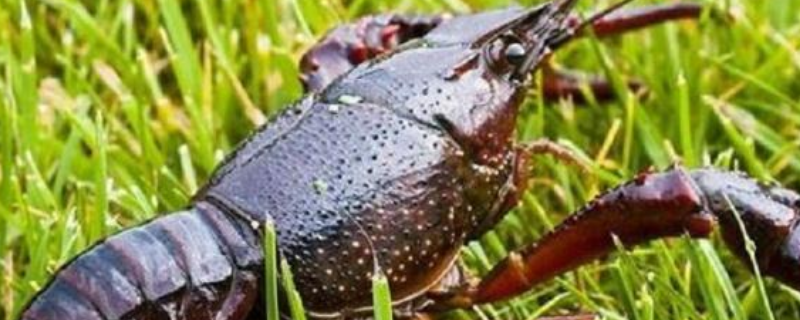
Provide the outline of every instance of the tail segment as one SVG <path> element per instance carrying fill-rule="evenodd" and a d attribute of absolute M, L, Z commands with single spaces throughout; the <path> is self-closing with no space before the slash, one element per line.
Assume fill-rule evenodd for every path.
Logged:
<path fill-rule="evenodd" d="M 195 208 L 165 216 L 113 236 L 96 245 L 70 262 L 59 271 L 45 289 L 36 296 L 21 316 L 23 320 L 158 319 L 245 319 L 258 295 L 258 278 L 262 258 L 259 242 L 255 233 L 249 226 L 205 203 L 199 203 Z"/>

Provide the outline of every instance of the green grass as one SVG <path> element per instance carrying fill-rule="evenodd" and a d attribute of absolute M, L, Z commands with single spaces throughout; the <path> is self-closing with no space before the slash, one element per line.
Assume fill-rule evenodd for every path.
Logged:
<path fill-rule="evenodd" d="M 103 236 L 156 215 L 183 207 L 223 155 L 264 119 L 301 95 L 296 63 L 303 50 L 332 25 L 374 12 L 464 12 L 508 5 L 507 0 L 282 0 L 238 1 L 200 0 L 40 1 L 0 0 L 0 319 L 10 319 L 60 265 Z M 537 178 L 520 207 L 480 241 L 466 246 L 462 258 L 471 269 L 484 273 L 511 249 L 538 238 L 566 215 L 608 187 L 626 180 L 651 165 L 661 169 L 678 160 L 693 166 L 711 163 L 726 167 L 738 167 L 758 177 L 778 181 L 798 190 L 800 183 L 800 1 L 703 0 L 720 11 L 732 13 L 736 21 L 707 17 L 696 23 L 670 24 L 606 41 L 581 40 L 558 53 L 558 64 L 605 74 L 613 79 L 641 78 L 651 90 L 646 99 L 623 94 L 619 102 L 578 107 L 568 103 L 544 103 L 533 90 L 517 127 L 521 141 L 547 136 L 571 145 L 590 161 L 593 169 L 588 174 L 546 158 L 536 163 Z M 800 319 L 800 294 L 771 280 L 755 278 L 715 238 L 695 242 L 685 239 L 661 241 L 613 256 L 558 278 L 512 301 L 451 314 L 454 318 L 523 319 L 572 311 L 596 312 L 609 319 Z M 580 1 L 583 9 L 608 5 L 609 1 Z M 301 308 L 295 296 L 292 305 Z"/>
<path fill-rule="evenodd" d="M 264 255 L 264 304 L 266 307 L 266 320 L 278 320 L 280 317 L 279 313 L 278 278 L 278 260 L 277 237 L 274 222 L 268 219 L 263 229 L 262 238 L 262 244 Z"/>

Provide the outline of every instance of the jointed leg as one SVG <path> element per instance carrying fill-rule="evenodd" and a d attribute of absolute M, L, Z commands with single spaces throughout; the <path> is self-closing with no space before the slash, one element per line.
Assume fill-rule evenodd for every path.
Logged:
<path fill-rule="evenodd" d="M 600 319 L 596 316 L 598 315 L 590 314 L 582 314 L 578 315 L 556 316 L 555 316 L 539 318 L 536 320 L 593 320 Z"/>
<path fill-rule="evenodd" d="M 502 196 L 502 203 L 498 209 L 502 214 L 497 215 L 497 219 L 501 219 L 503 214 L 516 207 L 522 194 L 527 190 L 529 181 L 531 177 L 530 168 L 532 167 L 535 156 L 548 155 L 552 156 L 556 159 L 577 167 L 584 171 L 589 171 L 587 166 L 576 154 L 566 147 L 546 138 L 542 138 L 516 146 L 515 153 L 513 185 L 507 193 Z M 487 224 L 487 228 L 494 225 L 497 221 L 493 221 Z"/>
<path fill-rule="evenodd" d="M 542 70 L 543 76 L 542 91 L 546 100 L 551 101 L 556 101 L 562 99 L 569 99 L 577 103 L 584 103 L 588 98 L 584 90 L 588 89 L 592 97 L 597 101 L 609 101 L 617 98 L 612 84 L 609 80 L 602 76 L 582 73 L 577 71 L 555 69 L 550 65 L 545 65 Z M 645 87 L 639 80 L 629 80 L 627 84 L 628 89 L 635 93 L 642 93 L 646 91 Z"/>
<path fill-rule="evenodd" d="M 517 156 L 517 162 L 525 166 L 529 165 L 533 157 L 543 155 L 550 155 L 559 160 L 571 165 L 578 167 L 584 171 L 588 171 L 588 168 L 574 152 L 563 145 L 546 138 L 541 138 L 536 140 L 524 143 L 516 147 Z M 518 175 L 518 179 L 527 179 L 527 177 L 521 176 Z M 523 170 L 523 168 L 518 168 L 518 170 Z"/>

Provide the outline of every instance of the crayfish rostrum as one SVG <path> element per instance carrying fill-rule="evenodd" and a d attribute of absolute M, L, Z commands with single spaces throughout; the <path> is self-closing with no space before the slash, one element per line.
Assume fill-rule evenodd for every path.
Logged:
<path fill-rule="evenodd" d="M 384 15 L 366 18 L 334 30 L 307 53 L 300 63 L 308 94 L 254 133 L 223 162 L 186 210 L 161 217 L 103 240 L 64 266 L 23 312 L 22 319 L 254 319 L 260 306 L 262 255 L 259 226 L 268 220 L 275 222 L 281 255 L 291 266 L 298 289 L 311 318 L 359 318 L 371 316 L 370 282 L 377 267 L 388 276 L 398 317 L 421 317 L 443 311 L 506 299 L 615 250 L 615 239 L 628 246 L 663 237 L 685 235 L 704 238 L 719 224 L 724 238 L 736 254 L 747 260 L 741 231 L 745 229 L 756 243 L 756 259 L 762 272 L 800 289 L 800 234 L 796 229 L 800 195 L 780 187 L 761 184 L 743 174 L 711 168 L 688 169 L 677 166 L 662 172 L 648 172 L 596 198 L 537 242 L 512 253 L 481 279 L 473 279 L 456 265 L 462 245 L 491 229 L 519 200 L 530 179 L 531 157 L 542 152 L 568 158 L 568 151 L 546 140 L 515 142 L 515 123 L 535 72 L 543 71 L 542 91 L 547 98 L 582 97 L 581 85 L 568 74 L 547 67 L 549 56 L 571 40 L 588 32 L 605 36 L 669 20 L 698 17 L 703 9 L 696 4 L 674 3 L 633 9 L 620 4 L 584 20 L 571 13 L 575 0 L 557 0 L 529 8 L 517 7 L 456 17 Z M 609 83 L 595 79 L 587 85 L 596 97 L 614 98 Z M 640 83 L 628 83 L 631 89 L 641 89 Z"/>

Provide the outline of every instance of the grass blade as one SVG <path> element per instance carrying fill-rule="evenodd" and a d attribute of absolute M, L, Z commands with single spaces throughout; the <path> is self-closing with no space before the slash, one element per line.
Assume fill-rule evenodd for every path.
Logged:
<path fill-rule="evenodd" d="M 379 270 L 377 270 L 372 280 L 373 302 L 374 314 L 375 320 L 392 320 L 393 316 L 392 309 L 392 299 L 388 280 L 384 274 Z"/>
<path fill-rule="evenodd" d="M 280 320 L 280 313 L 278 301 L 278 264 L 277 241 L 275 226 L 273 221 L 269 220 L 264 225 L 263 239 L 264 261 L 265 294 L 266 320 Z"/>
<path fill-rule="evenodd" d="M 286 259 L 281 259 L 281 277 L 283 280 L 283 284 L 286 294 L 287 292 L 290 310 L 293 320 L 306 320 L 306 316 L 301 297 L 295 286 L 291 269 Z"/>

